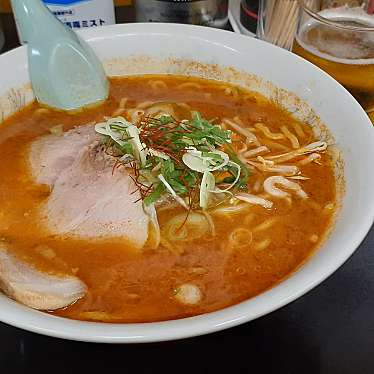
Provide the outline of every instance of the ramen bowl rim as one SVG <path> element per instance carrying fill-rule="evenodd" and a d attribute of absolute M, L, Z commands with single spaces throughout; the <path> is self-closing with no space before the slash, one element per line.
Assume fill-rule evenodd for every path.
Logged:
<path fill-rule="evenodd" d="M 286 281 L 252 299 L 247 300 L 239 304 L 214 312 L 187 318 L 162 322 L 119 324 L 92 322 L 71 320 L 35 311 L 5 297 L 0 296 L 0 321 L 7 323 L 14 326 L 45 335 L 80 341 L 110 343 L 141 343 L 174 340 L 206 334 L 236 326 L 265 315 L 289 303 L 303 295 L 323 281 L 341 266 L 356 250 L 369 230 L 374 220 L 374 199 L 366 204 L 365 216 L 362 220 L 360 228 L 352 229 L 349 243 L 343 248 L 334 251 L 336 256 L 311 275 L 305 275 L 303 266 L 298 272 L 302 276 L 302 285 L 287 287 Z M 223 40 L 230 45 L 236 41 L 241 44 L 248 43 L 287 59 L 293 58 L 308 69 L 313 69 L 320 78 L 324 80 L 349 103 L 350 110 L 354 112 L 359 126 L 365 127 L 365 131 L 369 132 L 370 141 L 374 142 L 374 137 L 368 117 L 351 95 L 338 83 L 321 70 L 297 56 L 290 57 L 290 53 L 263 41 L 254 40 L 227 31 L 207 29 L 203 27 L 167 24 L 129 24 L 104 27 L 100 30 L 88 30 L 82 34 L 89 40 L 114 38 L 118 35 L 135 35 L 147 32 L 162 35 L 166 34 L 191 37 L 191 39 L 204 37 L 207 41 L 217 44 Z M 25 51 L 25 46 L 4 54 L 20 58 Z M 370 186 L 374 186 L 374 182 L 370 182 Z M 0 61 L 5 58 L 0 55 Z"/>

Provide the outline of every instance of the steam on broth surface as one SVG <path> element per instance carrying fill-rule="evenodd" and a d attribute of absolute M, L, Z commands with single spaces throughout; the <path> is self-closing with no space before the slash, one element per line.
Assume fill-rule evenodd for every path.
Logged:
<path fill-rule="evenodd" d="M 171 76 L 140 76 L 111 79 L 111 94 L 109 100 L 101 106 L 70 114 L 43 108 L 35 102 L 6 120 L 0 128 L 0 218 L 0 237 L 10 254 L 41 272 L 80 280 L 87 288 L 86 295 L 68 307 L 54 311 L 55 315 L 76 319 L 110 322 L 148 322 L 181 318 L 217 310 L 248 299 L 277 284 L 305 261 L 324 238 L 332 221 L 336 204 L 336 192 L 333 165 L 325 142 L 314 135 L 312 129 L 261 96 L 226 84 L 194 78 Z M 36 162 L 32 150 L 44 141 L 47 145 Z M 53 179 L 36 177 L 35 166 L 43 173 L 50 169 Z M 53 162 L 58 155 L 63 162 L 61 171 Z M 86 130 L 91 134 L 87 145 L 81 138 Z M 146 236 L 140 232 L 144 226 L 147 230 Z M 133 142 L 140 140 L 140 148 Z"/>

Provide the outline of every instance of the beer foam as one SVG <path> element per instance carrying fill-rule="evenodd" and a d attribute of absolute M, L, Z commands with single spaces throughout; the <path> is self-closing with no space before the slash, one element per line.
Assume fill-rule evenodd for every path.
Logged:
<path fill-rule="evenodd" d="M 316 20 L 309 20 L 303 27 L 296 39 L 300 46 L 310 53 L 327 60 L 342 64 L 357 65 L 365 65 L 374 64 L 374 58 L 362 58 L 361 56 L 371 53 L 374 49 L 374 31 L 363 32 L 360 34 L 356 33 L 356 35 L 362 35 L 363 44 L 357 44 L 357 39 L 349 41 L 344 36 L 344 30 L 339 31 L 344 39 L 341 43 L 326 43 L 325 37 L 315 38 L 307 43 L 302 39 L 307 39 L 306 35 L 318 25 L 328 28 L 329 27 Z M 340 7 L 339 8 L 329 9 L 320 12 L 319 15 L 332 21 L 343 21 L 352 24 L 358 24 L 367 25 L 374 28 L 374 15 L 369 15 L 360 7 L 354 8 Z M 348 31 L 346 35 L 350 35 Z"/>
<path fill-rule="evenodd" d="M 316 48 L 307 44 L 306 44 L 297 37 L 296 39 L 299 45 L 306 50 L 306 51 L 310 53 L 326 60 L 338 63 L 352 65 L 367 65 L 374 64 L 374 58 L 365 59 L 343 58 L 339 58 L 337 57 L 320 51 Z"/>

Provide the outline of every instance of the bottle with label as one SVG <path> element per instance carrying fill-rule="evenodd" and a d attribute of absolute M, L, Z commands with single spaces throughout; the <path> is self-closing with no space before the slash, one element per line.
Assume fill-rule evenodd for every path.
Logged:
<path fill-rule="evenodd" d="M 228 0 L 136 0 L 136 17 L 138 22 L 162 22 L 185 23 L 224 28 L 226 27 L 228 20 Z"/>
<path fill-rule="evenodd" d="M 10 0 L 0 0 L 0 22 L 2 22 L 3 32 L 5 37 L 7 50 L 18 46 L 19 42 L 17 34 L 15 21 L 11 10 Z M 113 6 L 113 0 L 87 0 L 85 7 L 90 6 L 91 8 L 90 12 L 94 12 L 96 16 L 99 15 L 106 23 L 104 24 L 110 24 L 114 23 Z M 114 4 L 116 8 L 116 20 L 118 23 L 125 22 L 134 22 L 135 18 L 135 11 L 132 0 L 115 0 Z M 59 8 L 61 9 L 70 5 L 72 9 L 75 4 L 84 2 L 82 1 L 64 1 L 40 0 L 45 2 L 53 11 L 57 11 L 51 8 Z M 61 16 L 58 17 L 64 22 L 70 22 L 72 27 L 75 20 L 71 16 L 70 20 L 65 19 Z M 92 18 L 99 21 L 99 22 L 90 22 L 94 25 L 100 25 L 100 19 L 101 18 Z M 85 27 L 86 23 L 79 23 L 80 27 Z M 99 3 L 99 7 L 94 5 Z M 87 21 L 87 19 L 82 19 L 82 21 Z"/>
<path fill-rule="evenodd" d="M 43 0 L 48 7 L 60 20 L 71 28 L 76 29 L 101 26 L 113 24 L 115 23 L 114 5 L 113 0 Z"/>

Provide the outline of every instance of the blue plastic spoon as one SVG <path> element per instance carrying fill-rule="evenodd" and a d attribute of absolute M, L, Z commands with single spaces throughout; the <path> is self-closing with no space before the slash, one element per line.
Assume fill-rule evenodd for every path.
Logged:
<path fill-rule="evenodd" d="M 74 32 L 57 19 L 40 0 L 12 0 L 12 6 L 18 26 L 21 40 L 28 45 L 28 54 L 29 72 L 34 94 L 40 103 L 56 108 L 67 110 L 73 110 L 105 100 L 108 96 L 109 84 L 101 63 L 91 48 Z"/>

